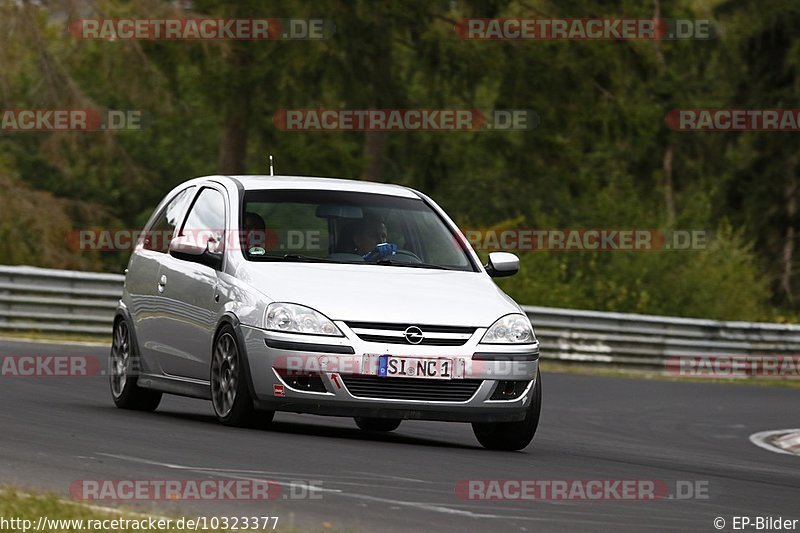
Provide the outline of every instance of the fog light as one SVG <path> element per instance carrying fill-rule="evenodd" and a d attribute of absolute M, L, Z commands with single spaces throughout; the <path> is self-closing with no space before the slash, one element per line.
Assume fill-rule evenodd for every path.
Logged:
<path fill-rule="evenodd" d="M 530 383 L 530 381 L 499 381 L 496 386 L 493 394 L 490 399 L 493 400 L 510 400 L 515 399 L 522 395 Z"/>
<path fill-rule="evenodd" d="M 292 389 L 303 392 L 328 392 L 320 376 L 313 374 L 303 374 L 291 371 L 287 371 L 282 369 L 277 371 L 278 373 L 288 386 Z"/>

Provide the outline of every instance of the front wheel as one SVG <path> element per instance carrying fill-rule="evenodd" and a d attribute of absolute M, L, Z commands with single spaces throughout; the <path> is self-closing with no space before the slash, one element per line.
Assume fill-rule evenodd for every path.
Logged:
<path fill-rule="evenodd" d="M 138 387 L 137 376 L 139 369 L 138 361 L 128 322 L 123 317 L 114 324 L 112 347 L 109 362 L 109 380 L 113 401 L 118 408 L 153 412 L 158 406 L 162 397 L 162 393 Z"/>
<path fill-rule="evenodd" d="M 268 424 L 272 419 L 274 412 L 261 412 L 256 410 L 248 386 L 248 370 L 245 364 L 237 341 L 235 332 L 231 326 L 226 325 L 219 331 L 214 344 L 210 374 L 211 396 L 214 410 L 217 420 L 226 426 L 251 427 Z"/>
<path fill-rule="evenodd" d="M 381 418 L 359 417 L 355 417 L 355 422 L 359 428 L 366 431 L 385 432 L 389 432 L 398 428 L 401 423 L 400 419 Z"/>
<path fill-rule="evenodd" d="M 472 423 L 474 434 L 481 445 L 488 449 L 510 451 L 522 450 L 531 443 L 537 430 L 540 416 L 542 395 L 540 374 L 537 372 L 533 396 L 525 417 L 522 421 L 516 422 L 484 423 Z"/>

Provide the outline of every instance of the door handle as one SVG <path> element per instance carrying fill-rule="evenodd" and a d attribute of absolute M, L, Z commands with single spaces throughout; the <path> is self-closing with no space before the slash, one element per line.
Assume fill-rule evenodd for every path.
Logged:
<path fill-rule="evenodd" d="M 158 290 L 159 294 L 164 292 L 167 281 L 167 277 L 164 275 L 162 275 L 158 283 Z"/>

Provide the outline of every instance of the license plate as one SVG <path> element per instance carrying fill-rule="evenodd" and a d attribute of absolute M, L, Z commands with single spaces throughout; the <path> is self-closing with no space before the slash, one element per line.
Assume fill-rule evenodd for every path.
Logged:
<path fill-rule="evenodd" d="M 379 355 L 377 373 L 378 377 L 415 378 L 432 379 L 446 379 L 463 378 L 463 365 L 459 365 L 453 358 L 416 358 L 399 356 Z"/>

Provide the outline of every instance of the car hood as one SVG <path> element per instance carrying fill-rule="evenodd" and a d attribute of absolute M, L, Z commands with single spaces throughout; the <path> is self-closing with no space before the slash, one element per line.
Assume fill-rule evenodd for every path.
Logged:
<path fill-rule="evenodd" d="M 301 304 L 312 308 L 335 320 L 394 323 L 488 327 L 501 316 L 520 311 L 519 307 L 484 273 L 373 265 L 360 265 L 268 262 L 244 264 L 238 276 L 272 300 Z"/>

